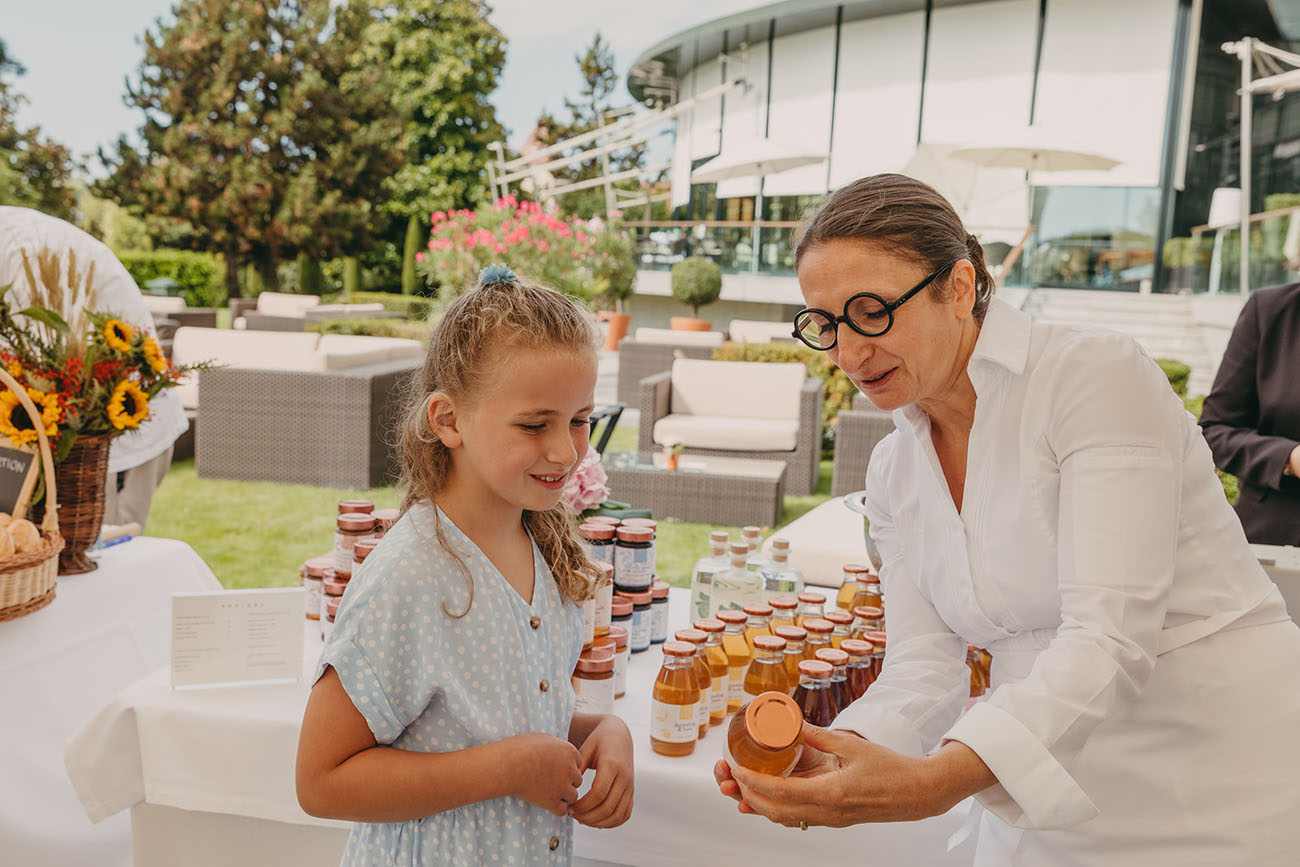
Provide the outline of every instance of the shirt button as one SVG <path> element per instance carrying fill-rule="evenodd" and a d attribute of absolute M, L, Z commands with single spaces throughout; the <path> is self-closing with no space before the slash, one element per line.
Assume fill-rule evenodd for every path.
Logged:
<path fill-rule="evenodd" d="M 542 692 L 547 692 L 550 687 L 549 680 L 544 679 L 539 682 L 539 687 Z"/>
<path fill-rule="evenodd" d="M 558 849 L 560 842 L 558 837 L 553 836 L 549 842 L 549 847 L 552 852 Z"/>
<path fill-rule="evenodd" d="M 541 618 L 535 615 L 530 618 L 529 623 L 530 627 L 535 630 L 539 628 L 541 622 Z"/>

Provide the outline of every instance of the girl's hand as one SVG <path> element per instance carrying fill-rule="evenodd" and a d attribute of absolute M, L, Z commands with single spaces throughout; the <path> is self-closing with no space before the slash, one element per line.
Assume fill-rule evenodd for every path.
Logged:
<path fill-rule="evenodd" d="M 605 715 L 583 742 L 580 752 L 580 765 L 581 769 L 594 768 L 596 773 L 591 790 L 569 808 L 569 815 L 582 824 L 596 828 L 612 828 L 621 825 L 630 817 L 633 801 L 633 741 L 626 724 L 617 716 Z"/>
<path fill-rule="evenodd" d="M 517 769 L 514 794 L 529 803 L 542 808 L 557 816 L 563 816 L 578 799 L 577 787 L 582 783 L 583 765 L 577 749 L 567 741 L 543 733 L 528 733 L 507 738 L 515 755 L 509 766 Z"/>

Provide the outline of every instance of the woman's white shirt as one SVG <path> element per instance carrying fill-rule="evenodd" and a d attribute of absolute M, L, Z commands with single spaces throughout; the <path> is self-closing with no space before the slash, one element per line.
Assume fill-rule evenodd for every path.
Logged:
<path fill-rule="evenodd" d="M 911 405 L 893 413 L 897 428 L 872 453 L 866 484 L 870 533 L 880 549 L 889 643 L 883 676 L 834 724 L 906 754 L 920 755 L 946 740 L 960 740 L 981 756 L 1000 782 L 977 797 L 1002 820 L 1026 828 L 1066 828 L 1094 817 L 1099 809 L 1071 776 L 1071 764 L 1098 725 L 1138 698 L 1158 656 L 1227 628 L 1286 620 L 1282 599 L 1253 556 L 1222 490 L 1200 431 L 1157 365 L 1127 336 L 1105 331 L 1033 324 L 1025 313 L 994 298 L 967 369 L 977 394 L 961 511 L 954 505 L 932 445 L 926 413 Z M 994 659 L 993 692 L 959 719 L 968 695 L 965 642 L 989 649 Z"/>

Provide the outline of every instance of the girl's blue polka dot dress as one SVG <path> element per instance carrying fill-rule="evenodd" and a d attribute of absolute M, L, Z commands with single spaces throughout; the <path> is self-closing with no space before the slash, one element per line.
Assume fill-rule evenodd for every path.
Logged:
<path fill-rule="evenodd" d="M 442 513 L 443 535 L 468 566 L 476 584 L 473 606 L 465 617 L 456 620 L 442 612 L 442 600 L 453 613 L 463 611 L 469 592 L 457 563 L 435 538 L 434 507 L 423 502 L 411 508 L 386 535 L 351 580 L 336 617 L 336 628 L 318 663 L 315 678 L 333 665 L 352 703 L 365 718 L 378 743 L 412 751 L 451 752 L 525 733 L 540 732 L 566 739 L 575 703 L 569 679 L 582 647 L 582 609 L 564 599 L 534 543 L 534 594 L 529 606 L 476 546 Z M 373 867 L 394 865 L 567 864 L 572 860 L 571 819 L 555 816 L 520 799 L 508 797 L 473 804 L 418 820 L 391 824 L 356 823 L 340 864 Z"/>

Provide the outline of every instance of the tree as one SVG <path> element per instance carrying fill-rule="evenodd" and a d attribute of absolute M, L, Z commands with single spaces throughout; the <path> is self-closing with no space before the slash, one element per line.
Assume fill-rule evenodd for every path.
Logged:
<path fill-rule="evenodd" d="M 267 288 L 278 286 L 277 264 L 301 251 L 318 258 L 360 251 L 372 242 L 377 216 L 372 199 L 401 161 L 401 126 L 391 110 L 391 90 L 384 70 L 366 64 L 359 49 L 370 18 L 364 0 L 331 8 L 330 0 L 180 0 L 171 22 L 158 21 L 145 35 L 145 56 L 128 90 L 127 103 L 145 112 L 138 149 L 121 137 L 112 155 L 99 153 L 110 174 L 97 191 L 146 213 L 155 233 L 173 242 L 223 253 L 228 292 L 237 297 L 239 263 L 253 262 Z"/>
<path fill-rule="evenodd" d="M 66 147 L 42 136 L 40 126 L 35 126 L 24 130 L 18 128 L 15 115 L 19 106 L 26 99 L 12 89 L 6 78 L 25 74 L 25 68 L 8 53 L 4 43 L 0 39 L 0 203 L 29 207 L 66 220 L 73 220 L 77 195 L 73 177 L 77 165 Z"/>
<path fill-rule="evenodd" d="M 504 67 L 506 39 L 488 20 L 489 6 L 479 0 L 370 0 L 370 18 L 362 49 L 365 65 L 385 70 L 392 89 L 392 104 L 404 125 L 405 162 L 385 185 L 384 212 L 403 219 L 395 221 L 395 243 L 412 216 L 425 224 L 433 211 L 475 206 L 489 195 L 485 174 L 489 143 L 505 139 L 490 98 Z"/>

